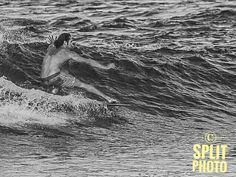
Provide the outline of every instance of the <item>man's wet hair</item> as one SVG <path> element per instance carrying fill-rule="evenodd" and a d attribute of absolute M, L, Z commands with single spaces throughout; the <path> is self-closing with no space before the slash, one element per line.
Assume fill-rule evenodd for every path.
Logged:
<path fill-rule="evenodd" d="M 72 36 L 68 33 L 62 33 L 54 42 L 55 47 L 57 48 L 61 47 L 64 43 L 65 40 L 67 43 L 68 44 L 71 37 Z"/>

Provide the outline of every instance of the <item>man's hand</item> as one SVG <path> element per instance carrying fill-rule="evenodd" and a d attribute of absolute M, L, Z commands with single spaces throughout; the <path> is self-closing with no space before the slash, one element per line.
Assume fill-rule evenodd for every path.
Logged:
<path fill-rule="evenodd" d="M 115 64 L 114 63 L 110 63 L 112 64 L 107 65 L 106 69 L 114 69 L 115 68 Z"/>

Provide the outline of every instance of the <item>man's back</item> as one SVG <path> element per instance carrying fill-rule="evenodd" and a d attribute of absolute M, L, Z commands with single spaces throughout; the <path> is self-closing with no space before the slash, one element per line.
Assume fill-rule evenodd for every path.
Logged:
<path fill-rule="evenodd" d="M 48 50 L 46 56 L 45 56 L 43 61 L 41 74 L 41 78 L 45 78 L 50 76 L 56 73 L 60 72 L 60 69 L 63 64 L 63 63 L 69 59 L 67 55 L 66 49 L 64 47 L 56 48 L 52 45 L 51 44 L 48 48 Z"/>

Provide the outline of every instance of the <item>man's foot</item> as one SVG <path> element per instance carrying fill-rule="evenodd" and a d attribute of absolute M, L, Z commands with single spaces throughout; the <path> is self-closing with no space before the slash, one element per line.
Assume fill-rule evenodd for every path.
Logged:
<path fill-rule="evenodd" d="M 119 102 L 118 101 L 114 99 L 110 98 L 106 100 L 108 101 L 107 102 L 110 104 L 114 104 Z"/>

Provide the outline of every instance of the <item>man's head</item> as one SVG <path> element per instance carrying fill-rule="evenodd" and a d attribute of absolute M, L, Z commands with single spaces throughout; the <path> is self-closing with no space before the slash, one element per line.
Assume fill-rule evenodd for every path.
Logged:
<path fill-rule="evenodd" d="M 67 42 L 67 46 L 68 45 L 71 38 L 71 35 L 68 33 L 62 33 L 54 42 L 55 47 L 57 48 L 61 47 L 64 43 L 65 42 Z"/>

